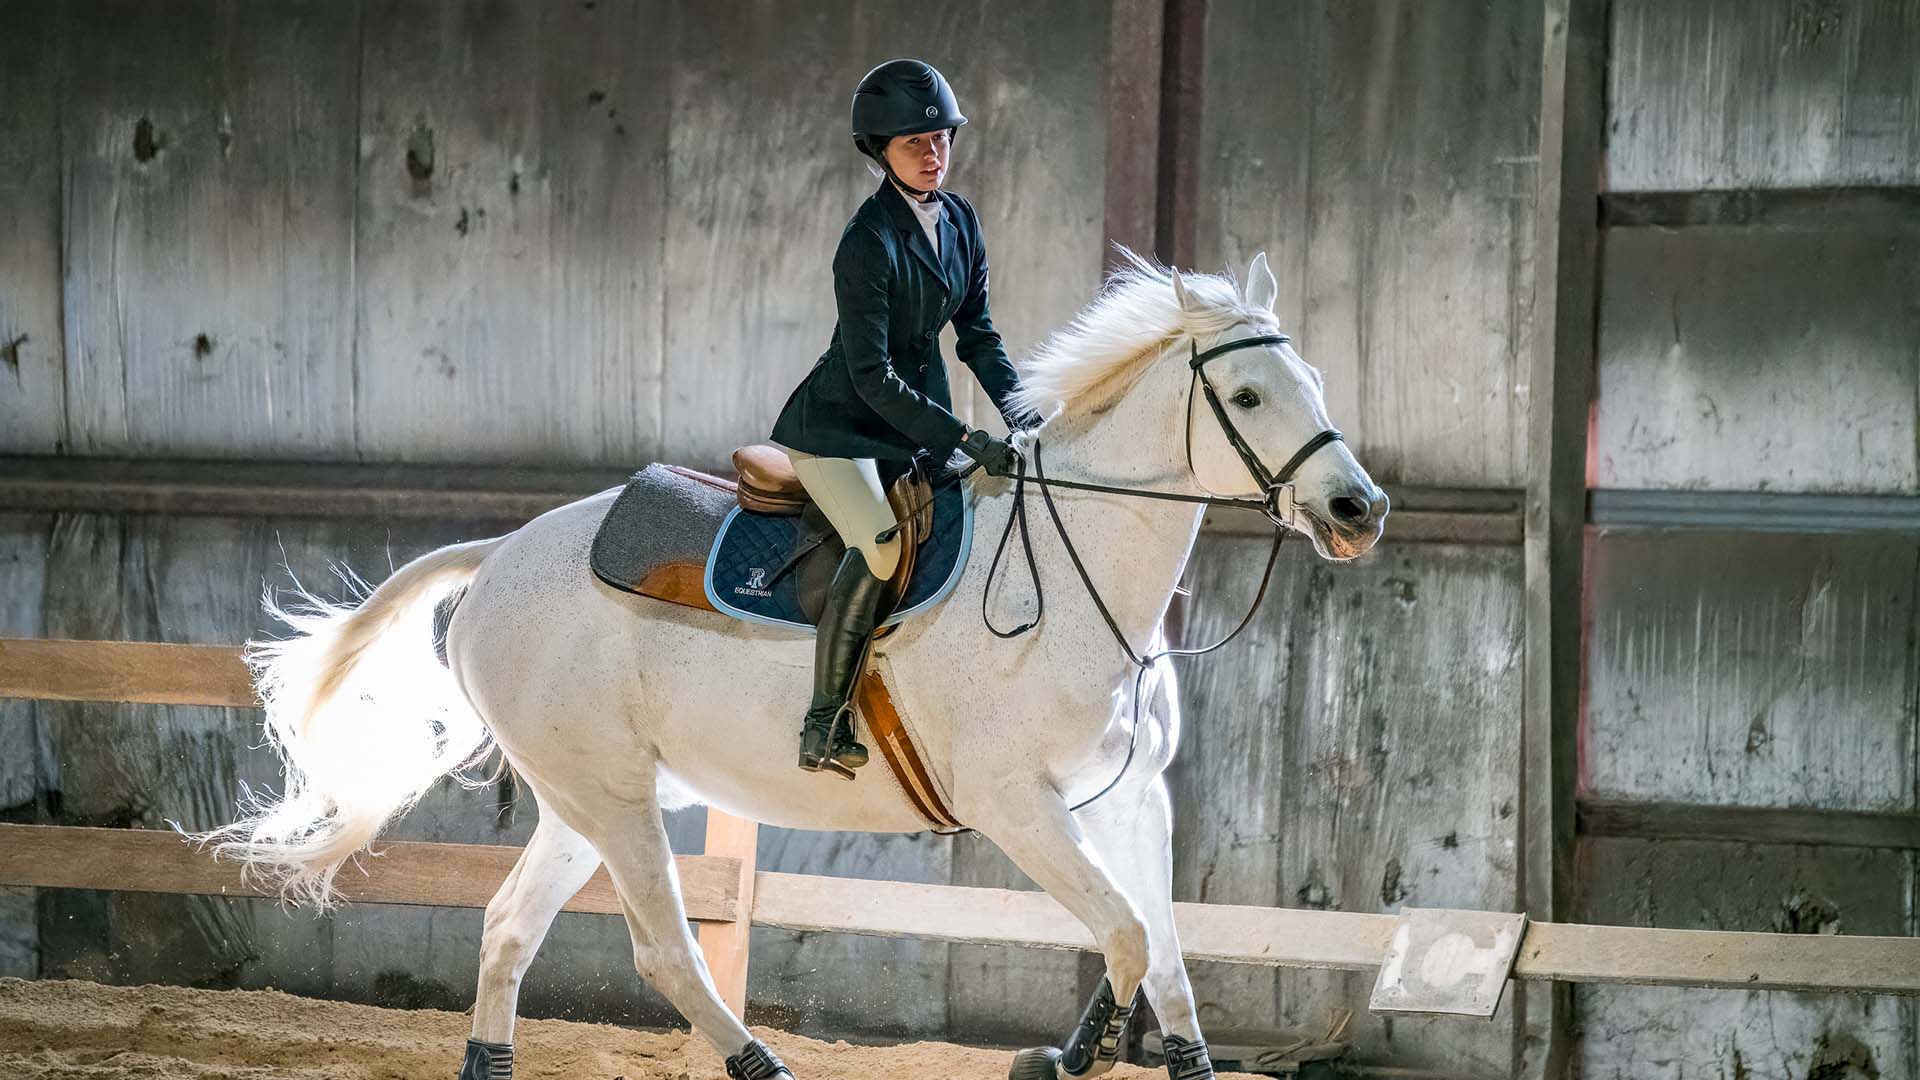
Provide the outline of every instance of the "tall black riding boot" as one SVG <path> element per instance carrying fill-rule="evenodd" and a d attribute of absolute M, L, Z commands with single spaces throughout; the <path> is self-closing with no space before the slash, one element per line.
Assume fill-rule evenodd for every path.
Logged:
<path fill-rule="evenodd" d="M 801 732 L 800 768 L 816 772 L 832 761 L 844 770 L 857 769 L 868 761 L 868 750 L 853 738 L 851 716 L 840 722 L 864 658 L 866 645 L 879 618 L 878 611 L 886 582 L 871 575 L 862 551 L 847 549 L 830 584 L 817 629 L 813 695 Z"/>

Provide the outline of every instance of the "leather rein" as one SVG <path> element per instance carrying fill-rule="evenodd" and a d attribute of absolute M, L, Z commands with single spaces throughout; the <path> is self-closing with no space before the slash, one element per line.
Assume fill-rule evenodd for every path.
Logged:
<path fill-rule="evenodd" d="M 1270 470 L 1234 424 L 1203 366 L 1213 358 L 1241 349 L 1282 345 L 1292 340 L 1283 333 L 1236 339 L 1201 352 L 1192 341 L 1185 439 L 1188 473 L 1198 479 L 1192 462 L 1193 388 L 1198 383 L 1222 432 L 1261 491 L 1259 498 L 1195 495 L 1049 478 L 1045 476 L 1041 442 L 1032 441 L 1033 475 L 1029 477 L 1023 455 L 1014 481 L 1014 505 L 992 559 L 982 598 L 982 623 L 997 637 L 1008 640 L 1034 630 L 1044 615 L 1044 593 L 1035 564 L 1026 511 L 1026 487 L 1030 482 L 1039 489 L 1050 518 L 1076 572 L 1110 632 L 1136 670 L 1132 716 L 1127 754 L 1113 780 L 1092 796 L 1069 807 L 1076 812 L 1113 790 L 1123 779 L 1136 753 L 1140 702 L 1145 675 L 1157 661 L 1168 656 L 1202 656 L 1223 647 L 1246 629 L 1265 598 L 1282 544 L 1292 526 L 1297 505 L 1292 498 L 1293 476 L 1315 452 L 1345 437 L 1336 429 L 1324 429 L 1305 442 L 1278 471 Z M 1251 606 L 1231 631 L 1209 646 L 1189 648 L 1166 648 L 1140 656 L 1132 648 L 1085 567 L 1051 496 L 1052 487 L 1261 512 L 1275 527 L 1273 541 L 1259 587 Z M 994 579 L 1016 523 L 1036 596 L 1036 611 L 1031 619 L 1004 632 L 992 624 L 987 609 Z M 897 525 L 876 537 L 882 543 L 898 530 Z M 980 466 L 976 463 L 959 474 L 962 479 Z M 1288 504 L 1283 511 L 1280 500 L 1284 492 Z"/>

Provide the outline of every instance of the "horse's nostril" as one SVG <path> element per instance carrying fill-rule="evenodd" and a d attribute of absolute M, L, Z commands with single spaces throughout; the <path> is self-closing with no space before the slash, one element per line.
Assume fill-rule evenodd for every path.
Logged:
<path fill-rule="evenodd" d="M 1352 523 L 1364 519 L 1368 511 L 1368 503 L 1355 498 L 1343 496 L 1331 499 L 1329 503 L 1329 510 L 1336 519 L 1344 523 Z"/>

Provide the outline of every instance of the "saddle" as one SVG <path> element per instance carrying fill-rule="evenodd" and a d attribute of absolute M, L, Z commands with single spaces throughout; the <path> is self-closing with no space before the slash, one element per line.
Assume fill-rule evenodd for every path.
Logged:
<path fill-rule="evenodd" d="M 784 451 L 768 445 L 749 445 L 732 453 L 736 477 L 725 478 L 674 465 L 651 464 L 634 476 L 615 501 L 593 542 L 592 571 L 606 583 L 636 594 L 750 620 L 810 629 L 819 619 L 828 586 L 844 551 L 844 543 L 805 491 Z M 887 494 L 900 528 L 902 556 L 884 595 L 882 632 L 947 593 L 964 565 L 971 513 L 958 483 L 935 484 L 917 467 L 892 483 Z"/>
<path fill-rule="evenodd" d="M 760 579 L 760 589 L 777 584 L 784 574 L 795 573 L 800 605 L 810 624 L 818 621 L 827 588 L 845 550 L 844 542 L 805 490 L 785 452 L 771 445 L 753 444 L 737 448 L 730 457 L 736 473 L 736 503 L 743 512 L 774 517 L 799 517 L 800 529 L 787 556 Z M 934 506 L 932 486 L 918 466 L 894 480 L 886 494 L 900 528 L 901 558 L 883 593 L 882 610 L 894 611 L 912 579 L 920 548 L 932 533 Z M 908 518 L 908 512 L 917 506 L 921 509 Z M 755 580 L 750 567 L 748 581 Z M 893 623 L 880 628 L 888 632 Z"/>

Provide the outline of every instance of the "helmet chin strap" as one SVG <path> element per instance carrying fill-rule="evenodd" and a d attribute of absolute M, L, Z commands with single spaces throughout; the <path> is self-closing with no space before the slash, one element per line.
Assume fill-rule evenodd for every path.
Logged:
<path fill-rule="evenodd" d="M 917 201 L 924 201 L 933 194 L 933 190 L 921 191 L 906 184 L 899 178 L 890 165 L 883 161 L 882 166 L 891 182 L 904 193 L 908 195 Z"/>

